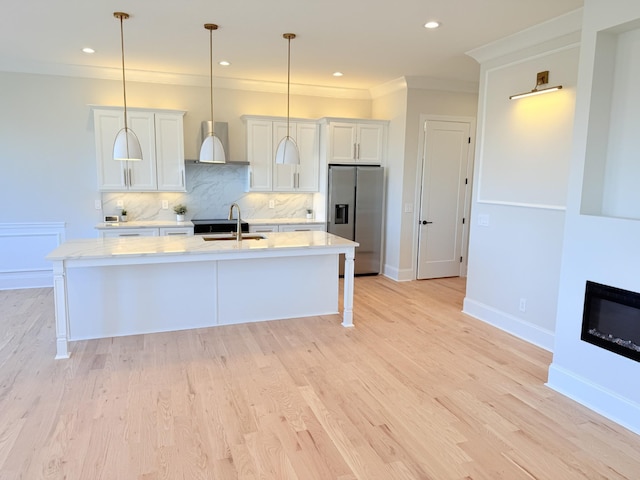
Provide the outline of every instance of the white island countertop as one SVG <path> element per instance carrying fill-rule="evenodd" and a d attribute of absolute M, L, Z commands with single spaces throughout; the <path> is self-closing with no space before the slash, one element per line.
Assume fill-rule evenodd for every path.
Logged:
<path fill-rule="evenodd" d="M 257 252 L 298 250 L 303 249 L 325 249 L 357 247 L 358 243 L 326 232 L 316 231 L 305 231 L 303 232 L 285 232 L 260 234 L 266 238 L 258 239 L 207 241 L 203 238 L 228 237 L 225 235 L 151 237 L 80 239 L 67 241 L 48 254 L 46 258 L 51 261 L 67 260 L 114 259 L 125 257 L 157 257 L 183 255 L 188 256 L 197 256 L 210 254 L 231 255 L 237 258 L 243 254 L 252 258 Z"/>

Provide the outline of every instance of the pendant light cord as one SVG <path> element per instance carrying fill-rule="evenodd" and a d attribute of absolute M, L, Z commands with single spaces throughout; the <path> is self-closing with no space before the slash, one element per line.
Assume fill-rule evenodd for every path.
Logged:
<path fill-rule="evenodd" d="M 210 106 L 211 122 L 211 133 L 213 136 L 214 130 L 214 125 L 213 102 L 213 62 L 212 43 L 213 29 L 209 29 L 210 35 L 210 98 L 211 102 Z"/>
<path fill-rule="evenodd" d="M 290 52 L 291 38 L 289 35 L 288 40 L 288 58 L 287 63 L 288 63 L 287 86 L 287 136 L 290 137 Z"/>
<path fill-rule="evenodd" d="M 127 112 L 126 88 L 125 73 L 124 45 L 123 24 L 123 17 L 124 17 L 121 13 L 119 16 L 120 21 L 121 39 L 121 47 L 122 69 L 123 88 L 124 108 L 124 117 L 125 131 L 128 131 Z"/>

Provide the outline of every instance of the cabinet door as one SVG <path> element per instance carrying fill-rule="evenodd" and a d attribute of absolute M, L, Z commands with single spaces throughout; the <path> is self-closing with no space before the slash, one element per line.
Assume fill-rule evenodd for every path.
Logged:
<path fill-rule="evenodd" d="M 130 191 L 157 191 L 156 164 L 155 130 L 154 119 L 154 114 L 150 112 L 128 112 L 128 125 L 135 133 L 138 138 L 141 145 L 143 157 L 142 161 L 127 162 L 128 174 L 128 183 Z"/>
<path fill-rule="evenodd" d="M 357 160 L 359 163 L 378 164 L 382 163 L 383 151 L 384 126 L 379 124 L 357 124 L 357 147 L 356 151 L 357 155 Z"/>
<path fill-rule="evenodd" d="M 125 182 L 125 171 L 127 167 L 127 162 L 113 160 L 113 147 L 114 141 L 118 132 L 124 125 L 123 116 L 121 112 L 110 110 L 94 110 L 94 124 L 98 185 L 98 189 L 102 191 L 124 191 L 128 188 Z"/>
<path fill-rule="evenodd" d="M 273 191 L 281 191 L 292 192 L 296 190 L 295 186 L 296 166 L 289 164 L 275 164 L 275 153 L 280 142 L 287 134 L 287 121 L 283 122 L 273 122 L 273 154 L 272 158 L 273 164 Z M 299 152 L 301 147 L 298 143 L 296 123 L 290 123 L 290 135 L 298 145 Z"/>
<path fill-rule="evenodd" d="M 319 187 L 319 126 L 314 122 L 307 123 L 298 123 L 296 126 L 297 137 L 296 139 L 300 154 L 300 163 L 297 167 L 295 182 L 296 191 L 303 192 L 317 192 Z"/>
<path fill-rule="evenodd" d="M 272 191 L 272 186 L 273 145 L 272 142 L 272 121 L 255 120 L 249 119 L 247 122 L 247 154 L 250 165 L 249 170 L 249 191 Z"/>
<path fill-rule="evenodd" d="M 329 125 L 329 163 L 352 163 L 355 161 L 357 137 L 357 125 L 354 123 L 331 122 Z"/>
<path fill-rule="evenodd" d="M 157 176 L 157 189 L 160 191 L 185 191 L 184 160 L 183 118 L 181 114 L 155 114 L 155 134 L 156 154 Z"/>

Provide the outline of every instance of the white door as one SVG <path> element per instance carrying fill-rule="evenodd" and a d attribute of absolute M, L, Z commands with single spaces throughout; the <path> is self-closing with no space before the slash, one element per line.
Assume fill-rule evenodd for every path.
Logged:
<path fill-rule="evenodd" d="M 466 122 L 427 120 L 425 128 L 425 139 L 423 155 L 423 169 L 419 233 L 417 279 L 423 279 L 456 276 L 460 275 L 462 256 L 462 245 L 464 222 L 464 209 L 467 186 L 467 172 L 470 142 L 470 123 Z"/>

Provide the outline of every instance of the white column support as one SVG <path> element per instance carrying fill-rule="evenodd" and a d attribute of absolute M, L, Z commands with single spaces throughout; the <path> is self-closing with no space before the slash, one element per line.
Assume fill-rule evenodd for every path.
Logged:
<path fill-rule="evenodd" d="M 351 248 L 345 255 L 345 259 L 343 287 L 344 291 L 343 310 L 343 320 L 342 325 L 345 327 L 354 327 L 353 320 L 353 305 L 354 283 L 354 262 L 355 248 Z"/>
<path fill-rule="evenodd" d="M 68 347 L 69 335 L 69 322 L 67 298 L 67 288 L 64 261 L 53 261 L 53 280 L 54 288 L 55 310 L 56 332 L 56 354 L 55 359 L 64 359 L 69 358 L 69 351 Z"/>

